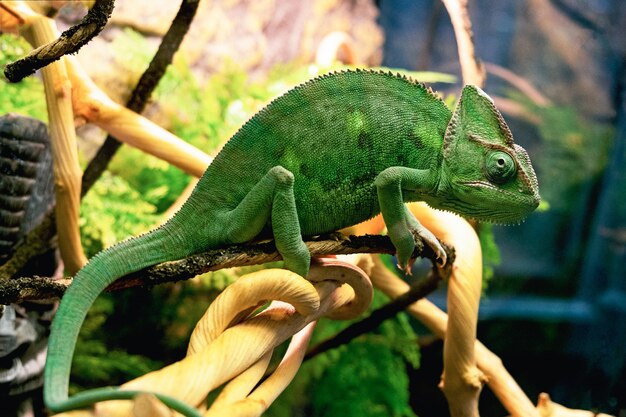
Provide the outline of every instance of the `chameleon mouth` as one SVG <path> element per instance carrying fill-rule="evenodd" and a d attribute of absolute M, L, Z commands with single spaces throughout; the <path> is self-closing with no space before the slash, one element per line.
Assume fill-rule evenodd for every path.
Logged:
<path fill-rule="evenodd" d="M 473 189 L 480 189 L 487 190 L 500 198 L 495 199 L 491 207 L 479 207 L 474 204 L 465 204 L 465 216 L 471 218 L 485 222 L 503 225 L 509 225 L 520 224 L 528 214 L 535 210 L 539 204 L 540 198 L 538 194 L 523 193 L 506 190 L 484 181 L 469 181 L 462 184 Z"/>
<path fill-rule="evenodd" d="M 474 188 L 479 188 L 488 189 L 498 193 L 502 194 L 511 198 L 511 201 L 520 202 L 524 205 L 531 207 L 533 210 L 538 207 L 540 202 L 540 198 L 538 194 L 534 193 L 531 195 L 525 193 L 515 192 L 510 191 L 497 187 L 490 183 L 482 181 L 469 181 L 462 184 Z"/>

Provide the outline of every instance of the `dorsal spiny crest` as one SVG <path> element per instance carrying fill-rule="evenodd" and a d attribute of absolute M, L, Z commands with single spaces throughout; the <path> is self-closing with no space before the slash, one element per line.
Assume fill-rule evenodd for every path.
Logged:
<path fill-rule="evenodd" d="M 390 70 L 386 70 L 363 68 L 357 68 L 353 69 L 342 69 L 329 72 L 319 75 L 314 78 L 308 80 L 293 87 L 282 95 L 273 99 L 257 112 L 257 114 L 250 119 L 241 127 L 237 133 L 243 129 L 253 120 L 256 115 L 265 115 L 269 108 L 278 100 L 294 91 L 301 91 L 323 80 L 329 80 L 335 77 L 355 75 L 371 75 L 380 76 L 404 82 L 412 86 L 420 88 L 431 98 L 438 101 L 448 108 L 441 96 L 433 91 L 432 88 L 404 74 L 394 73 Z"/>

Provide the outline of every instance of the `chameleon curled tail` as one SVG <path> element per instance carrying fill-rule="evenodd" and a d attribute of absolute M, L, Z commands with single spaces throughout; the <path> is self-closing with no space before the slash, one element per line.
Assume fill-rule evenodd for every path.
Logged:
<path fill-rule="evenodd" d="M 45 369 L 44 382 L 45 386 L 44 395 L 46 406 L 54 413 L 63 412 L 87 407 L 99 401 L 133 399 L 139 392 L 108 387 L 84 391 L 68 398 L 69 379 L 71 363 L 79 331 L 89 309 L 97 297 L 104 289 L 118 278 L 157 263 L 178 259 L 188 255 L 190 250 L 176 241 L 167 224 L 144 235 L 126 240 L 98 254 L 75 276 L 74 280 L 67 290 L 52 325 L 47 354 L 47 365 Z M 188 405 L 171 397 L 155 394 L 163 403 L 188 417 L 199 417 L 198 411 Z"/>

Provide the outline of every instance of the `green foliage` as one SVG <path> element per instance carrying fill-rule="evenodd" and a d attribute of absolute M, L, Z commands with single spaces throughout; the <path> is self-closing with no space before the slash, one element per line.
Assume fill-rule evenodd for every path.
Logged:
<path fill-rule="evenodd" d="M 180 195 L 190 181 L 190 177 L 182 171 L 155 157 L 148 155 L 137 149 L 124 145 L 109 164 L 109 172 L 114 176 L 125 182 L 132 189 L 136 192 L 137 198 L 153 207 L 155 215 L 162 213 L 175 202 L 176 198 Z"/>
<path fill-rule="evenodd" d="M 110 47 L 113 54 L 113 67 L 117 70 L 116 75 L 119 83 L 125 86 L 134 86 L 137 82 L 144 71 L 148 66 L 151 59 L 157 49 L 156 44 L 150 43 L 139 33 L 129 28 L 127 28 L 111 42 Z"/>
<path fill-rule="evenodd" d="M 36 77 L 28 77 L 17 83 L 10 83 L 2 76 L 0 76 L 0 107 L 0 115 L 12 112 L 33 117 L 41 120 L 47 122 L 47 114 L 42 82 Z M 6 65 L 24 56 L 31 49 L 27 42 L 20 38 L 6 34 L 0 34 L 0 70 L 3 71 Z"/>
<path fill-rule="evenodd" d="M 80 222 L 82 242 L 88 256 L 92 256 L 99 251 L 124 238 L 144 232 L 153 225 L 157 218 L 154 214 L 155 206 L 141 200 L 139 193 L 135 190 L 122 178 L 106 172 L 82 201 Z"/>
<path fill-rule="evenodd" d="M 379 416 L 415 416 L 408 404 L 409 400 L 408 379 L 405 368 L 405 364 L 400 356 L 394 354 L 387 343 L 381 340 L 364 342 L 358 341 L 351 344 L 350 349 L 343 350 L 337 359 L 336 363 L 326 369 L 312 394 L 313 415 L 327 417 L 353 415 L 374 417 Z"/>
<path fill-rule="evenodd" d="M 125 145 L 120 150 L 109 166 L 109 170 L 114 174 L 122 178 L 134 189 L 138 192 L 142 200 L 149 203 L 155 207 L 156 213 L 162 213 L 171 205 L 188 184 L 190 177 L 180 170 L 157 158 Z M 119 81 L 124 85 L 135 85 L 139 77 L 148 64 L 155 50 L 155 46 L 149 43 L 138 33 L 128 28 L 112 42 L 111 48 L 114 53 L 114 64 L 122 70 L 118 73 L 120 77 L 127 77 Z M 188 68 L 184 65 L 178 64 L 170 67 L 161 83 L 177 84 L 187 89 L 194 81 L 187 76 Z M 180 103 L 185 101 L 187 97 L 181 97 L 181 102 L 175 104 L 186 107 Z"/>
<path fill-rule="evenodd" d="M 108 317 L 104 325 L 107 332 L 106 343 L 111 346 L 123 346 L 128 352 L 140 354 L 155 361 L 170 363 L 178 360 L 185 356 L 189 337 L 197 322 L 218 293 L 215 289 L 209 288 L 207 284 L 197 279 L 189 282 L 158 286 L 150 289 L 136 288 L 113 294 L 115 299 L 115 309 Z"/>

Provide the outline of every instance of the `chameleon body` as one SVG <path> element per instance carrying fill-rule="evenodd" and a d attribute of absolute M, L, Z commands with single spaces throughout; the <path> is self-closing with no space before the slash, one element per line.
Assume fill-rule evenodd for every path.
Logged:
<path fill-rule="evenodd" d="M 91 304 L 105 288 L 119 277 L 157 263 L 177 259 L 212 248 L 249 241 L 264 233 L 271 232 L 288 269 L 304 276 L 308 274 L 310 255 L 301 237 L 331 232 L 360 222 L 382 212 L 391 239 L 396 247 L 399 265 L 409 269 L 416 240 L 422 238 L 445 261 L 445 253 L 438 242 L 403 205 L 405 201 L 424 200 L 433 207 L 452 211 L 468 217 L 500 223 L 518 222 L 539 205 L 537 181 L 527 153 L 513 142 L 511 132 L 489 97 L 477 87 L 465 86 L 454 113 L 427 87 L 405 77 L 376 71 L 359 70 L 339 72 L 319 77 L 294 88 L 272 102 L 248 121 L 226 144 L 202 177 L 188 200 L 170 221 L 148 233 L 122 242 L 96 255 L 76 276 L 63 298 L 52 326 L 45 376 L 44 396 L 47 405 L 54 413 L 82 407 L 99 400 L 132 397 L 133 393 L 109 388 L 84 392 L 68 399 L 70 365 L 79 329 Z M 187 415 L 195 415 L 193 409 L 161 395 L 164 402 Z"/>

